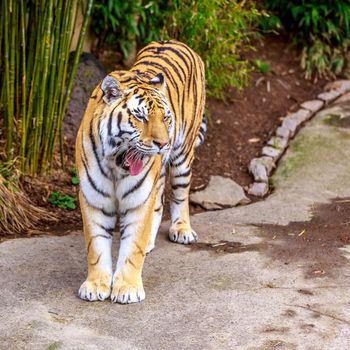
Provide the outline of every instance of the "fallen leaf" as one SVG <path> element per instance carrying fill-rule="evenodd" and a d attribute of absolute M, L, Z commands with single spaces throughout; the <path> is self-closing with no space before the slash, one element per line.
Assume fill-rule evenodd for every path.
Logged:
<path fill-rule="evenodd" d="M 212 245 L 213 249 L 215 247 L 226 245 L 226 244 L 224 241 L 223 243 L 219 243 L 215 244 Z"/>
<path fill-rule="evenodd" d="M 305 229 L 301 231 L 298 235 L 299 237 L 303 235 L 304 234 L 306 230 Z"/>
<path fill-rule="evenodd" d="M 191 189 L 194 191 L 196 191 L 201 189 L 207 186 L 205 184 L 201 184 L 201 185 L 196 186 Z"/>

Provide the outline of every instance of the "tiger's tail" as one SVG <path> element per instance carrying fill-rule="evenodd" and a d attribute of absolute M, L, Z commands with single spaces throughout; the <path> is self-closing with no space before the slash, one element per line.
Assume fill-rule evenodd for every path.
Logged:
<path fill-rule="evenodd" d="M 200 127 L 199 132 L 195 141 L 195 147 L 197 147 L 201 145 L 203 143 L 205 136 L 207 128 L 207 119 L 205 114 L 203 114 L 201 123 Z"/>

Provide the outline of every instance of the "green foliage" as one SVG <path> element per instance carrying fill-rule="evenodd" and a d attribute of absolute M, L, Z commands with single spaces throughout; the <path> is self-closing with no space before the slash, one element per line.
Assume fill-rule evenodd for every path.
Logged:
<path fill-rule="evenodd" d="M 242 58 L 240 54 L 242 50 L 249 48 L 249 41 L 252 35 L 260 13 L 256 8 L 253 1 L 237 1 L 215 0 L 200 1 L 190 0 L 173 0 L 172 5 L 168 12 L 163 33 L 163 38 L 173 38 L 186 43 L 198 53 L 205 63 L 208 94 L 216 97 L 223 98 L 224 89 L 229 86 L 240 88 L 246 84 L 249 71 L 248 62 Z"/>
<path fill-rule="evenodd" d="M 55 149 L 56 141 L 61 138 L 61 124 L 69 98 L 92 6 L 92 0 L 83 1 L 65 0 L 40 0 L 34 1 L 16 0 L 2 0 L 0 4 L 0 113 L 2 117 L 4 132 L 6 139 L 6 149 L 7 159 L 18 157 L 22 171 L 33 173 L 43 172 L 51 165 Z M 71 42 L 74 31 L 74 24 L 77 19 L 78 7 L 82 4 L 83 21 L 73 63 L 68 62 Z M 68 64 L 71 69 L 68 74 Z"/>
<path fill-rule="evenodd" d="M 116 45 L 118 49 L 122 52 L 125 58 L 128 58 L 131 49 L 134 42 L 141 46 L 153 40 L 158 40 L 160 36 L 161 20 L 162 15 L 161 12 L 166 6 L 167 1 L 163 0 L 159 1 L 155 0 L 151 1 L 133 0 L 129 1 L 119 0 L 97 0 L 94 5 L 92 14 L 91 29 L 96 35 L 98 39 L 98 49 L 102 49 L 104 43 L 112 45 Z"/>
<path fill-rule="evenodd" d="M 71 181 L 72 185 L 78 185 L 79 183 L 79 179 L 78 177 L 76 168 L 72 168 L 70 172 L 71 174 Z"/>
<path fill-rule="evenodd" d="M 256 59 L 254 62 L 255 65 L 258 71 L 263 74 L 267 74 L 270 69 L 270 67 L 268 63 L 263 61 L 259 59 Z"/>
<path fill-rule="evenodd" d="M 249 40 L 254 32 L 260 12 L 256 9 L 253 1 L 202 0 L 198 1 L 192 0 L 173 0 L 169 1 L 163 0 L 158 1 L 136 0 L 129 1 L 117 0 L 100 0 L 95 3 L 94 7 L 91 27 L 99 39 L 99 49 L 103 48 L 101 43 L 116 44 L 126 59 L 135 41 L 139 49 L 152 40 L 167 39 L 176 39 L 187 44 L 201 56 L 206 66 L 206 76 L 209 95 L 222 98 L 224 89 L 228 86 L 239 88 L 245 85 L 249 74 L 248 62 L 241 58 L 240 52 L 249 47 Z"/>
<path fill-rule="evenodd" d="M 75 203 L 77 199 L 72 197 L 68 195 L 63 195 L 59 192 L 52 192 L 49 197 L 48 200 L 49 203 L 62 209 L 65 209 L 72 210 L 76 209 L 76 205 Z"/>
<path fill-rule="evenodd" d="M 270 32 L 276 32 L 280 30 L 281 30 L 282 26 L 281 19 L 277 16 L 272 14 L 264 13 L 264 16 L 261 17 L 260 22 L 260 26 L 261 30 L 265 33 Z"/>
<path fill-rule="evenodd" d="M 337 1 L 329 0 L 297 0 L 293 1 L 283 0 L 266 0 L 267 8 L 279 16 L 284 27 L 287 31 L 292 33 L 296 43 L 303 47 L 302 56 L 302 66 L 305 70 L 307 78 L 313 77 L 332 77 L 342 71 L 346 65 L 346 53 L 350 47 L 350 7 L 349 0 L 341 0 Z"/>

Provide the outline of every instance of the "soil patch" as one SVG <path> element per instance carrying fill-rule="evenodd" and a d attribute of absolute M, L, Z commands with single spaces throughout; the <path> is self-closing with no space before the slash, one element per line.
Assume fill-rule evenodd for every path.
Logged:
<path fill-rule="evenodd" d="M 284 116 L 297 110 L 302 102 L 315 98 L 323 89 L 325 81 L 314 82 L 305 80 L 300 65 L 300 52 L 291 46 L 287 39 L 282 36 L 272 35 L 255 44 L 256 51 L 248 54 L 245 58 L 253 63 L 258 59 L 269 64 L 269 71 L 266 75 L 256 71 L 252 72 L 249 85 L 243 90 L 239 92 L 231 88 L 226 95 L 226 103 L 212 98 L 208 98 L 209 126 L 205 142 L 197 152 L 194 168 L 193 188 L 207 184 L 210 175 L 221 175 L 229 177 L 244 187 L 249 185 L 253 180 L 248 171 L 249 162 L 253 158 L 260 155 L 261 149 L 271 137 Z"/>
<path fill-rule="evenodd" d="M 306 278 L 331 276 L 337 273 L 337 269 L 344 265 L 349 261 L 341 253 L 339 248 L 350 244 L 350 198 L 337 198 L 326 204 L 315 205 L 312 209 L 312 220 L 305 222 L 292 222 L 286 226 L 274 225 L 264 225 L 260 227 L 264 236 L 277 242 L 265 252 L 274 259 L 278 259 L 286 265 L 295 262 L 303 263 L 306 268 L 305 274 Z"/>
<path fill-rule="evenodd" d="M 312 218 L 310 221 L 292 222 L 286 226 L 276 225 L 258 225 L 260 232 L 264 239 L 262 243 L 244 245 L 243 243 L 225 241 L 206 243 L 198 242 L 188 247 L 193 251 L 204 250 L 217 254 L 234 253 L 239 253 L 247 251 L 255 251 L 262 252 L 270 257 L 274 260 L 278 260 L 287 265 L 291 263 L 299 263 L 306 267 L 305 274 L 306 278 L 333 276 L 341 266 L 343 266 L 349 261 L 341 253 L 340 248 L 350 244 L 350 198 L 337 198 L 326 204 L 321 204 L 313 206 L 312 211 Z M 308 290 L 300 289 L 298 293 L 305 294 L 310 294 Z"/>
<path fill-rule="evenodd" d="M 25 178 L 22 184 L 25 192 L 30 194 L 30 199 L 39 206 L 43 207 L 47 210 L 52 212 L 60 219 L 57 223 L 49 225 L 45 224 L 40 226 L 34 231 L 19 236 L 17 237 L 22 237 L 25 235 L 35 235 L 46 234 L 63 235 L 68 233 L 73 230 L 77 230 L 82 228 L 82 222 L 78 198 L 79 188 L 80 187 L 72 185 L 71 178 L 72 178 L 69 170 L 75 165 L 70 160 L 67 164 L 67 171 L 59 170 L 53 171 L 49 178 L 50 182 L 48 182 L 47 178 L 39 177 L 33 179 L 28 177 Z M 52 192 L 58 192 L 62 194 L 65 194 L 77 199 L 75 203 L 77 208 L 73 210 L 61 209 L 49 203 L 48 198 Z"/>

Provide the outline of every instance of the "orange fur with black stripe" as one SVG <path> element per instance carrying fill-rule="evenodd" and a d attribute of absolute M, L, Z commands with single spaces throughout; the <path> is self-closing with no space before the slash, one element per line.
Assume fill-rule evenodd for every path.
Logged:
<path fill-rule="evenodd" d="M 88 266 L 88 277 L 79 290 L 80 297 L 89 301 L 111 298 L 113 302 L 126 303 L 138 302 L 145 298 L 141 275 L 146 253 L 153 249 L 163 210 L 163 195 L 166 170 L 168 166 L 172 187 L 170 240 L 187 245 L 197 240 L 197 235 L 190 226 L 188 199 L 194 150 L 203 140 L 206 127 L 203 116 L 205 101 L 205 88 L 204 67 L 200 57 L 184 44 L 176 41 L 164 41 L 150 44 L 140 51 L 133 67 L 128 71 L 116 71 L 109 74 L 95 89 L 91 97 L 79 130 L 76 143 L 76 160 L 80 181 L 80 201 L 83 220 Z M 119 215 L 121 237 L 118 261 L 113 274 L 111 247 L 117 215 Z"/>

